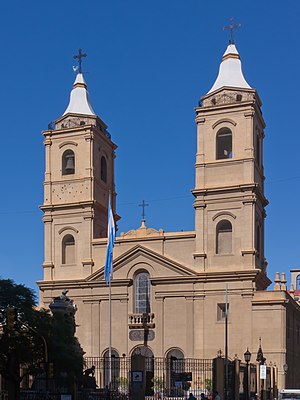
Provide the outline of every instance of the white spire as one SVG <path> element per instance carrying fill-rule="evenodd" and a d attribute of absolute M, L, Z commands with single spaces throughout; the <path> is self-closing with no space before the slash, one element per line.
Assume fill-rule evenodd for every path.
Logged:
<path fill-rule="evenodd" d="M 74 82 L 72 91 L 71 91 L 69 104 L 66 110 L 63 115 L 70 113 L 76 114 L 95 115 L 95 114 L 89 100 L 89 94 L 87 90 L 87 86 L 82 73 L 78 73 Z"/>
<path fill-rule="evenodd" d="M 251 88 L 245 79 L 243 75 L 241 63 L 239 54 L 234 44 L 229 44 L 223 56 L 222 62 L 221 62 L 218 76 L 214 84 L 210 90 L 209 90 L 208 94 L 222 87 L 226 86 L 240 88 Z"/>

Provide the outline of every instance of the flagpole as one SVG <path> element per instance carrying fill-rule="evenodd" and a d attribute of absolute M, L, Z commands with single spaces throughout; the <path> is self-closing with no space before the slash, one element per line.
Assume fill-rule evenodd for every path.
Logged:
<path fill-rule="evenodd" d="M 111 194 L 109 190 L 108 207 L 108 224 L 107 233 L 108 239 L 106 257 L 104 269 L 104 276 L 106 283 L 109 287 L 108 302 L 108 311 L 109 333 L 108 331 L 109 336 L 108 341 L 109 341 L 108 354 L 108 386 L 111 390 L 112 372 L 112 313 L 111 290 L 111 281 L 113 274 L 113 250 L 115 239 L 115 226 L 113 213 L 111 205 Z"/>
<path fill-rule="evenodd" d="M 111 386 L 112 368 L 112 314 L 111 295 L 111 278 L 109 281 L 109 387 L 111 390 Z"/>
<path fill-rule="evenodd" d="M 226 282 L 226 286 L 225 313 L 225 391 L 224 396 L 225 400 L 228 400 L 228 371 L 229 373 L 228 368 L 228 285 Z"/>

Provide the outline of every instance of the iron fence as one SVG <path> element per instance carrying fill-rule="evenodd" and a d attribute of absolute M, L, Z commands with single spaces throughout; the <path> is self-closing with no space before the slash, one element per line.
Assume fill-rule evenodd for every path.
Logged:
<path fill-rule="evenodd" d="M 0 390 L 0 400 L 8 400 L 8 392 L 5 390 Z"/>
<path fill-rule="evenodd" d="M 69 379 L 67 375 L 58 379 L 49 379 L 45 375 L 33 376 L 23 382 L 20 392 L 20 400 L 58 400 L 71 398 L 78 400 L 129 400 L 131 396 L 131 383 L 132 361 L 131 357 L 86 357 L 85 362 L 85 371 L 80 381 L 75 382 Z M 199 399 L 202 392 L 207 394 L 212 390 L 213 370 L 213 364 L 211 359 L 181 359 L 174 357 L 167 358 L 145 357 L 145 369 L 144 373 L 145 387 L 145 393 L 147 400 L 161 399 L 176 400 L 183 400 L 191 392 Z M 7 400 L 6 392 L 2 391 L 0 395 L 0 400 Z"/>
<path fill-rule="evenodd" d="M 199 397 L 201 392 L 206 393 L 210 392 L 212 388 L 213 370 L 212 360 L 208 359 L 178 359 L 174 357 L 167 358 L 145 357 L 145 392 L 146 396 L 151 396 L 159 392 L 162 397 L 172 398 L 172 399 L 185 397 L 189 391 Z M 95 365 L 95 379 L 97 387 L 102 388 L 110 387 L 113 396 L 114 394 L 118 397 L 125 397 L 129 394 L 130 390 L 131 358 L 124 357 L 120 358 L 116 357 L 109 358 L 97 358 L 89 357 L 85 359 L 86 368 L 90 368 Z"/>

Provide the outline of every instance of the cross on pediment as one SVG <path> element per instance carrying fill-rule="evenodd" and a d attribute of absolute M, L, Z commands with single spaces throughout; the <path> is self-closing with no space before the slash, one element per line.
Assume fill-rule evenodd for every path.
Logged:
<path fill-rule="evenodd" d="M 142 203 L 138 205 L 141 207 L 142 207 L 142 220 L 145 221 L 145 207 L 150 205 L 146 203 L 145 200 L 142 200 Z"/>

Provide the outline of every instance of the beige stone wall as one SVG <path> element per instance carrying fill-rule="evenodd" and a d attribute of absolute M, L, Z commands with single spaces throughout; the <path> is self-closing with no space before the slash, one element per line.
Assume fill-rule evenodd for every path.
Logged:
<path fill-rule="evenodd" d="M 299 335 L 300 313 L 298 304 L 283 290 L 266 291 L 270 281 L 266 274 L 266 263 L 264 259 L 264 223 L 266 200 L 264 196 L 263 146 L 264 124 L 260 109 L 261 104 L 255 89 L 236 90 L 232 88 L 223 88 L 203 98 L 203 106 L 196 109 L 197 137 L 195 195 L 195 230 L 190 232 L 166 232 L 149 228 L 143 222 L 140 228 L 118 234 L 114 249 L 114 271 L 111 288 L 112 298 L 112 347 L 120 355 L 130 356 L 137 346 L 147 345 L 156 357 L 166 356 L 171 349 L 180 349 L 187 358 L 214 358 L 220 348 L 225 354 L 225 323 L 222 312 L 227 284 L 229 305 L 228 324 L 228 353 L 231 360 L 236 356 L 242 359 L 247 346 L 252 353 L 252 362 L 256 357 L 260 337 L 267 362 L 277 363 L 279 373 L 279 387 L 285 386 L 283 364 L 287 362 L 295 370 L 300 359 L 299 348 Z M 76 314 L 77 334 L 86 356 L 103 356 L 109 345 L 109 293 L 103 277 L 106 250 L 107 202 L 108 194 L 111 189 L 114 211 L 116 206 L 114 182 L 114 152 L 116 147 L 106 135 L 106 125 L 96 117 L 86 117 L 86 126 L 70 125 L 73 116 L 64 116 L 56 122 L 56 130 L 44 132 L 46 153 L 44 216 L 45 240 L 44 280 L 39 282 L 41 305 L 46 306 L 66 288 L 79 309 Z M 143 325 L 129 323 L 134 313 L 136 274 L 140 271 L 148 271 L 150 278 L 149 340 L 144 342 Z M 218 223 L 225 219 L 231 222 L 232 228 L 232 251 L 227 254 L 216 252 L 216 230 Z M 233 158 L 216 160 L 216 135 L 221 128 L 231 128 Z M 76 176 L 61 176 L 61 156 L 65 148 L 72 148 L 76 157 Z M 75 237 L 75 262 L 71 265 L 62 264 L 62 238 L 66 233 Z M 107 183 L 100 179 L 100 161 L 102 156 L 106 157 L 108 164 Z M 291 384 L 300 379 L 296 373 L 288 376 Z M 257 243 L 257 229 L 259 225 L 261 234 L 260 247 Z M 242 101 L 236 101 L 236 94 L 242 95 Z M 76 116 L 79 122 L 83 116 Z"/>
<path fill-rule="evenodd" d="M 237 274 L 216 272 L 208 274 L 191 274 L 190 270 L 176 269 L 177 265 L 164 264 L 164 259 L 150 258 L 148 251 L 142 251 L 131 259 L 126 259 L 126 263 L 116 267 L 112 284 L 112 347 L 120 354 L 131 355 L 135 348 L 144 344 L 143 340 L 130 340 L 130 334 L 134 329 L 129 328 L 128 315 L 134 312 L 134 276 L 140 269 L 149 271 L 151 278 L 151 311 L 154 315 L 155 327 L 151 328 L 155 335 L 154 340 L 150 340 L 147 344 L 155 356 L 164 356 L 173 348 L 181 349 L 185 357 L 206 358 L 214 358 L 220 348 L 225 353 L 225 320 L 218 320 L 218 304 L 225 304 L 225 289 L 227 283 L 229 308 L 228 321 L 228 346 L 229 356 L 232 360 L 236 355 L 243 360 L 243 355 L 248 346 L 252 354 L 252 363 L 255 359 L 261 337 L 263 351 L 268 363 L 276 364 L 279 372 L 279 387 L 285 387 L 285 378 L 282 365 L 287 362 L 291 367 L 299 358 L 296 332 L 287 340 L 286 327 L 287 311 L 290 319 L 290 329 L 300 323 L 299 316 L 299 308 L 285 291 L 257 291 L 255 282 L 260 279 L 261 272 L 259 270 Z M 66 287 L 70 289 L 69 294 L 79 308 L 76 315 L 77 334 L 87 356 L 102 356 L 108 347 L 109 336 L 108 313 L 108 288 L 103 281 L 102 272 L 87 280 L 81 280 L 46 282 L 40 284 L 43 291 L 43 299 L 46 305 Z M 291 309 L 285 305 L 291 304 Z"/>
<path fill-rule="evenodd" d="M 241 102 L 235 101 L 236 89 L 219 89 L 219 91 L 203 98 L 203 106 L 196 108 L 197 138 L 196 171 L 196 179 L 194 192 L 195 198 L 195 223 L 196 239 L 195 266 L 198 271 L 223 270 L 237 270 L 257 268 L 264 269 L 265 264 L 263 247 L 264 215 L 264 208 L 268 201 L 264 198 L 263 183 L 263 174 L 262 149 L 264 122 L 261 115 L 259 101 L 254 89 L 245 90 L 243 94 L 245 100 Z M 230 254 L 222 255 L 216 253 L 216 228 L 218 223 L 226 218 L 232 225 L 232 250 Z M 232 132 L 232 158 L 217 159 L 217 136 L 220 130 L 227 128 Z M 260 224 L 261 234 L 260 247 L 259 252 L 256 244 L 257 224 Z M 214 102 L 219 95 L 219 103 Z M 259 152 L 257 148 L 257 141 L 259 141 Z"/>

